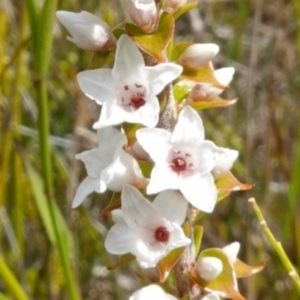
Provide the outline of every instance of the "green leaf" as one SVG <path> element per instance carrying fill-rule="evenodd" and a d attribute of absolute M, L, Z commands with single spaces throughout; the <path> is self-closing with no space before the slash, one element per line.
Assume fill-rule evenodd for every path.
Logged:
<path fill-rule="evenodd" d="M 152 56 L 159 62 L 165 61 L 165 52 L 166 48 L 170 41 L 174 31 L 174 19 L 172 15 L 165 12 L 161 15 L 157 30 L 152 34 L 146 34 L 138 27 L 133 24 L 129 23 L 126 24 L 126 32 L 141 49 L 147 53 Z"/>
<path fill-rule="evenodd" d="M 259 272 L 264 269 L 264 267 L 263 265 L 259 266 L 251 266 L 237 259 L 234 264 L 233 266 L 237 277 L 238 278 L 248 277 Z"/>
<path fill-rule="evenodd" d="M 235 287 L 235 282 L 233 266 L 231 265 L 227 256 L 221 249 L 214 248 L 204 250 L 200 255 L 199 258 L 208 257 L 215 257 L 221 260 L 223 267 L 221 274 L 216 278 L 209 282 L 208 282 L 203 279 L 199 277 L 195 270 L 192 271 L 190 278 L 207 291 L 214 291 L 222 293 L 228 298 L 235 300 L 246 300 L 239 292 L 236 286 Z"/>
<path fill-rule="evenodd" d="M 142 173 L 145 178 L 150 178 L 150 177 L 152 170 L 153 167 L 152 166 L 149 162 L 144 161 L 140 161 L 138 162 L 141 169 Z"/>
<path fill-rule="evenodd" d="M 33 167 L 27 162 L 25 162 L 26 170 L 30 181 L 36 204 L 44 226 L 45 226 L 46 231 L 49 239 L 56 248 L 57 246 L 57 242 L 55 234 L 54 226 L 51 220 L 51 217 L 49 207 L 47 203 L 47 198 L 44 192 L 43 186 L 43 182 L 41 177 Z M 64 251 L 69 257 L 73 250 L 73 243 L 71 234 L 63 217 L 56 203 L 53 203 L 54 207 L 54 213 L 57 226 L 60 235 L 63 241 Z"/>
<path fill-rule="evenodd" d="M 180 43 L 178 44 L 173 48 L 171 60 L 173 61 L 177 61 L 177 60 L 180 56 L 189 46 L 193 45 L 193 43 L 185 42 L 184 43 Z"/>
<path fill-rule="evenodd" d="M 193 231 L 194 237 L 194 242 L 195 252 L 197 256 L 200 251 L 201 245 L 203 234 L 203 227 L 201 226 L 195 226 L 194 229 L 194 233 Z"/>
<path fill-rule="evenodd" d="M 244 184 L 240 182 L 235 178 L 231 172 L 229 172 L 215 181 L 218 192 L 218 202 L 227 196 L 233 191 L 249 190 L 252 189 L 253 185 L 249 184 Z"/>
<path fill-rule="evenodd" d="M 173 14 L 174 18 L 175 19 L 176 19 L 182 15 L 183 14 L 196 7 L 198 3 L 198 0 L 194 0 L 194 1 L 189 2 L 184 5 Z"/>
<path fill-rule="evenodd" d="M 176 103 L 178 104 L 184 100 L 189 94 L 192 90 L 195 85 L 196 84 L 192 81 L 188 80 L 181 80 L 175 84 L 173 88 L 173 92 L 175 100 Z"/>
<path fill-rule="evenodd" d="M 126 254 L 122 256 L 121 256 L 117 262 L 112 265 L 107 267 L 107 269 L 111 271 L 116 269 L 126 264 L 127 264 L 135 259 L 135 257 L 131 254 Z"/>
<path fill-rule="evenodd" d="M 144 128 L 144 126 L 140 124 L 123 123 L 123 128 L 125 132 L 128 141 L 127 144 L 127 148 L 131 148 L 135 143 L 137 139 L 136 138 L 136 131 L 141 128 Z"/>
<path fill-rule="evenodd" d="M 222 107 L 226 107 L 234 104 L 238 100 L 237 98 L 230 100 L 225 100 L 219 97 L 217 97 L 211 100 L 204 100 L 206 99 L 195 101 L 189 104 L 195 109 L 198 110 L 208 109 L 211 108 Z"/>

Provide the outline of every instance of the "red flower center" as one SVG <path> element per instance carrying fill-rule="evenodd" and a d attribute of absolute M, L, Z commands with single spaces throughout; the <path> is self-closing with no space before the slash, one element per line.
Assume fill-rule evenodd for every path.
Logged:
<path fill-rule="evenodd" d="M 167 228 L 161 226 L 157 228 L 154 235 L 156 240 L 160 242 L 168 242 L 170 233 L 167 229 Z"/>
<path fill-rule="evenodd" d="M 143 95 L 139 93 L 138 93 L 132 96 L 130 105 L 134 108 L 137 109 L 144 105 L 146 102 L 146 100 L 145 100 Z"/>
<path fill-rule="evenodd" d="M 170 165 L 173 170 L 174 171 L 178 173 L 183 171 L 186 170 L 187 166 L 186 161 L 184 159 L 180 158 L 177 158 L 173 159 Z"/>

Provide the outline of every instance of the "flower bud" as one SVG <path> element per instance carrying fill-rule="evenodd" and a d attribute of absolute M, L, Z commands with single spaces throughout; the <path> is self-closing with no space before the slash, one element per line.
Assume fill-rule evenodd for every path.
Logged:
<path fill-rule="evenodd" d="M 215 179 L 220 177 L 224 175 L 228 172 L 229 172 L 232 167 L 234 162 L 237 158 L 239 153 L 235 150 L 224 148 L 218 148 L 217 155 L 217 159 L 216 164 L 212 171 L 212 173 Z"/>
<path fill-rule="evenodd" d="M 56 14 L 57 17 L 60 22 L 70 33 L 72 37 L 67 36 L 68 40 L 74 43 L 81 49 L 88 51 L 103 51 L 108 50 L 115 45 L 115 39 L 111 33 L 108 25 L 102 20 L 90 13 L 83 11 L 79 13 L 75 13 L 66 11 L 57 11 Z"/>
<path fill-rule="evenodd" d="M 201 257 L 197 262 L 196 266 L 196 270 L 199 276 L 200 277 L 206 281 L 209 282 L 213 280 L 218 277 L 221 273 L 223 269 L 223 265 L 221 260 L 215 257 Z"/>
<path fill-rule="evenodd" d="M 219 51 L 219 46 L 215 44 L 196 44 L 189 46 L 180 56 L 177 62 L 181 65 L 186 69 L 193 70 L 197 70 L 212 59 Z"/>
<path fill-rule="evenodd" d="M 230 67 L 225 67 L 227 68 L 222 68 L 215 71 L 214 70 L 214 74 L 218 82 L 222 85 L 226 87 L 229 85 L 233 78 L 234 72 L 235 72 L 234 68 Z"/>
<path fill-rule="evenodd" d="M 237 255 L 240 249 L 240 243 L 238 242 L 234 242 L 226 246 L 221 249 L 227 256 L 231 264 L 233 264 L 235 263 L 237 259 Z"/>
<path fill-rule="evenodd" d="M 129 15 L 129 16 L 134 24 L 138 26 L 144 31 L 147 33 L 150 33 L 154 31 L 158 18 L 158 14 L 155 1 L 153 0 L 125 0 L 125 6 Z"/>
<path fill-rule="evenodd" d="M 187 1 L 188 0 L 164 0 L 162 4 L 162 9 L 167 12 L 172 13 L 174 12 L 184 5 Z"/>

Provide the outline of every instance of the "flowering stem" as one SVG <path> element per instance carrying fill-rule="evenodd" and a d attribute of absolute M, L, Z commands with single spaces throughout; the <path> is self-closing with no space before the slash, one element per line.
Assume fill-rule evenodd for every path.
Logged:
<path fill-rule="evenodd" d="M 281 260 L 286 270 L 288 271 L 289 275 L 294 283 L 299 294 L 300 296 L 300 279 L 298 274 L 284 250 L 280 242 L 276 240 L 273 234 L 269 228 L 259 207 L 256 202 L 254 198 L 250 198 L 248 201 L 252 206 L 256 215 L 257 218 L 260 222 L 260 224 L 266 236 L 273 248 L 277 253 Z"/>

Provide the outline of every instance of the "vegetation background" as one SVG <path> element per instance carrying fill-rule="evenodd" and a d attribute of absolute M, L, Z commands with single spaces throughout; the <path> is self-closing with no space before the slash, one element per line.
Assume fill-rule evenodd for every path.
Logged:
<path fill-rule="evenodd" d="M 128 295 L 139 286 L 139 281 L 126 266 L 115 272 L 105 270 L 114 261 L 103 249 L 103 239 L 111 221 L 98 213 L 108 203 L 110 195 L 94 195 L 78 209 L 71 211 L 71 203 L 77 186 L 85 175 L 83 165 L 75 160 L 74 155 L 95 145 L 95 133 L 90 129 L 98 114 L 98 108 L 80 92 L 75 75 L 82 70 L 97 66 L 99 57 L 82 51 L 66 40 L 67 31 L 59 25 L 54 15 L 54 10 L 88 11 L 101 17 L 114 27 L 123 22 L 125 17 L 120 0 L 61 1 L 51 0 L 0 0 L 0 300 L 17 299 L 72 299 L 101 299 L 128 299 Z M 300 268 L 300 122 L 299 100 L 300 78 L 300 0 L 202 0 L 196 9 L 180 18 L 176 25 L 176 39 L 204 43 L 217 43 L 220 47 L 220 53 L 213 61 L 216 67 L 233 66 L 236 70 L 235 78 L 226 94 L 227 99 L 238 97 L 239 101 L 232 107 L 211 109 L 201 112 L 208 137 L 218 145 L 238 149 L 241 155 L 232 172 L 243 182 L 256 184 L 251 191 L 233 193 L 218 205 L 214 212 L 203 219 L 205 230 L 202 248 L 223 246 L 233 241 L 242 242 L 239 258 L 253 265 L 266 264 L 263 272 L 238 282 L 242 293 L 249 300 L 299 299 L 293 284 L 278 257 L 266 239 L 247 199 L 255 197 L 272 231 L 283 246 L 296 268 Z M 49 133 L 50 148 L 47 143 Z"/>

